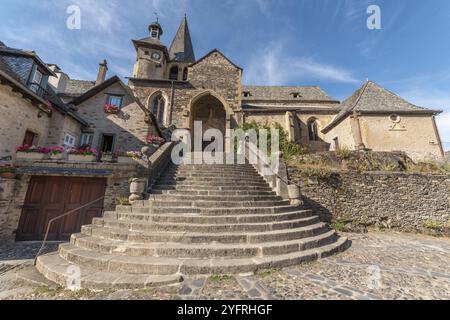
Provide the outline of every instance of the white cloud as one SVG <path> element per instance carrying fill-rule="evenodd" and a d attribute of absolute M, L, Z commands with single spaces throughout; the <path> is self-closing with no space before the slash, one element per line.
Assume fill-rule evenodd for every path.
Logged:
<path fill-rule="evenodd" d="M 269 44 L 267 48 L 262 50 L 255 50 L 255 52 L 262 52 L 262 53 L 252 56 L 244 74 L 244 82 L 249 84 L 262 85 L 282 85 L 290 82 L 297 81 L 325 80 L 333 82 L 350 83 L 358 83 L 359 81 L 351 71 L 330 64 L 319 62 L 310 57 L 290 57 L 283 54 L 288 50 L 283 50 L 282 42 L 274 44 Z"/>

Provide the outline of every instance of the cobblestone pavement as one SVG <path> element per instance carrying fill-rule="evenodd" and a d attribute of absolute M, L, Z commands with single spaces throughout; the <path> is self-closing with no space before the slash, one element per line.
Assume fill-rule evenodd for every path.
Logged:
<path fill-rule="evenodd" d="M 397 233 L 371 233 L 369 234 L 346 234 L 352 241 L 352 247 L 344 253 L 316 262 L 288 268 L 281 270 L 276 269 L 263 271 L 255 275 L 219 276 L 189 278 L 183 283 L 178 285 L 142 290 L 127 290 L 94 292 L 86 290 L 71 292 L 55 286 L 41 286 L 17 280 L 16 273 L 27 268 L 32 269 L 31 260 L 41 244 L 0 244 L 0 299 L 164 299 L 200 300 L 219 299 L 241 300 L 250 299 L 293 299 L 308 300 L 335 299 L 339 300 L 360 299 L 443 299 L 450 300 L 450 239 Z M 46 250 L 54 250 L 58 244 L 51 244 Z"/>

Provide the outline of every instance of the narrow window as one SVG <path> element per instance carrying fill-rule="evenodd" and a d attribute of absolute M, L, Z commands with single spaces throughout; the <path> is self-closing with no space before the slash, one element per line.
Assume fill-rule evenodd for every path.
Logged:
<path fill-rule="evenodd" d="M 33 146 L 34 143 L 36 139 L 36 134 L 32 132 L 27 130 L 24 137 L 23 144 L 24 145 Z"/>
<path fill-rule="evenodd" d="M 333 139 L 334 143 L 334 147 L 335 151 L 340 150 L 339 138 L 337 137 L 336 137 Z"/>
<path fill-rule="evenodd" d="M 170 69 L 169 79 L 172 80 L 178 80 L 179 67 L 175 66 Z"/>
<path fill-rule="evenodd" d="M 65 134 L 64 139 L 64 145 L 68 147 L 75 147 L 76 138 L 73 135 L 69 134 Z"/>
<path fill-rule="evenodd" d="M 188 80 L 188 68 L 186 68 L 188 67 L 184 68 L 183 75 L 183 80 L 186 81 Z"/>
<path fill-rule="evenodd" d="M 165 100 L 161 94 L 159 94 L 153 99 L 152 104 L 152 112 L 158 120 L 159 124 L 164 125 L 165 109 Z"/>
<path fill-rule="evenodd" d="M 317 120 L 313 118 L 308 121 L 308 125 L 309 139 L 311 141 L 319 141 L 318 128 Z"/>

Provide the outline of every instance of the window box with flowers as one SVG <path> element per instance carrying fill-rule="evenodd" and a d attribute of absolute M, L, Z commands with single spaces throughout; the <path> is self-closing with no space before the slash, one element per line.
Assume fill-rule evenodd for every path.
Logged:
<path fill-rule="evenodd" d="M 97 151 L 96 149 L 86 148 L 80 148 L 76 149 L 70 149 L 68 152 L 69 157 L 69 161 L 82 162 L 92 162 L 96 161 L 97 157 Z"/>
<path fill-rule="evenodd" d="M 120 110 L 120 108 L 114 105 L 110 104 L 105 104 L 104 108 L 104 112 L 107 114 L 118 114 Z"/>
<path fill-rule="evenodd" d="M 0 165 L 0 177 L 6 179 L 14 179 L 16 176 L 16 169 L 10 164 Z"/>
<path fill-rule="evenodd" d="M 127 152 L 123 152 L 118 154 L 118 158 L 117 158 L 119 163 L 134 164 L 135 164 L 135 161 L 138 160 L 142 159 L 142 154 L 141 152 L 133 151 L 129 151 Z"/>
<path fill-rule="evenodd" d="M 49 149 L 51 150 L 50 154 L 50 159 L 55 160 L 62 160 L 64 156 L 65 149 L 64 148 L 59 146 L 56 146 Z"/>
<path fill-rule="evenodd" d="M 19 146 L 16 150 L 17 151 L 16 156 L 17 159 L 34 160 L 42 160 L 46 158 L 47 158 L 51 151 L 49 148 L 39 147 L 38 146 L 22 145 L 23 146 Z"/>

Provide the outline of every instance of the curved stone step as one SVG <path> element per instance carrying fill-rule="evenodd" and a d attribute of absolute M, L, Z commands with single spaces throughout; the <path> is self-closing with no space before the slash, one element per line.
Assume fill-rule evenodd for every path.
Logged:
<path fill-rule="evenodd" d="M 243 196 L 241 195 L 250 196 L 276 196 L 276 192 L 272 191 L 243 191 L 245 190 L 237 191 L 213 191 L 183 190 L 152 190 L 151 195 L 155 194 L 156 195 L 175 195 L 190 196 L 188 195 L 197 196 Z"/>
<path fill-rule="evenodd" d="M 234 208 L 244 208 L 248 207 L 257 208 L 262 207 L 277 206 L 288 205 L 291 203 L 287 200 L 265 200 L 241 201 L 233 200 L 222 200 L 224 201 L 218 200 L 213 201 L 207 200 L 191 200 L 193 201 L 186 200 L 182 201 L 164 200 L 151 200 L 149 203 L 151 209 L 160 208 L 175 208 L 179 207 L 206 208 L 219 208 L 223 207 Z"/>
<path fill-rule="evenodd" d="M 279 242 L 300 239 L 315 236 L 329 231 L 330 227 L 323 222 L 303 227 L 282 230 L 258 232 L 251 233 L 247 232 L 208 233 L 190 232 L 170 232 L 159 231 L 149 232 L 100 227 L 92 225 L 82 227 L 82 234 L 92 236 L 100 237 L 105 239 L 118 240 L 142 243 L 163 242 L 176 242 L 185 244 L 204 243 L 211 243 L 215 242 L 227 244 L 234 243 L 250 243 Z"/>
<path fill-rule="evenodd" d="M 186 245 L 175 243 L 154 243 L 148 244 L 130 243 L 122 241 L 114 241 L 78 234 L 73 235 L 71 239 L 71 244 L 79 248 L 99 252 L 105 254 L 121 254 L 129 256 L 179 257 L 184 258 L 235 258 L 271 256 L 275 255 L 286 254 L 298 251 L 307 250 L 333 243 L 337 238 L 337 234 L 333 229 L 325 233 L 313 237 L 296 240 L 281 242 L 274 242 L 258 244 L 222 244 L 218 243 L 201 245 L 196 244 L 192 245 Z"/>
<path fill-rule="evenodd" d="M 184 281 L 183 276 L 178 274 L 168 275 L 140 274 L 129 274 L 117 272 L 100 271 L 84 266 L 80 268 L 81 274 L 81 289 L 101 290 L 112 289 L 116 290 L 137 289 L 141 289 L 176 284 Z M 63 287 L 67 287 L 67 281 L 70 275 L 67 272 L 69 267 L 75 266 L 59 256 L 57 252 L 38 257 L 36 268 L 47 278 Z"/>
<path fill-rule="evenodd" d="M 215 201 L 219 202 L 228 201 L 246 202 L 255 201 L 283 201 L 282 197 L 275 195 L 237 195 L 233 196 L 221 195 L 217 196 L 207 195 L 185 195 L 181 194 L 159 195 L 152 194 L 149 196 L 149 200 L 164 201 L 181 201 Z"/>
<path fill-rule="evenodd" d="M 284 213 L 296 211 L 303 209 L 301 208 L 288 205 L 284 206 L 257 207 L 241 207 L 205 208 L 183 207 L 169 207 L 163 208 L 159 207 L 153 208 L 148 208 L 147 212 L 155 214 L 180 213 L 188 214 L 221 215 L 240 215 L 261 214 L 265 214 Z"/>
<path fill-rule="evenodd" d="M 312 216 L 310 217 L 287 221 L 256 223 L 221 224 L 203 224 L 181 223 L 169 223 L 165 222 L 161 223 L 155 222 L 134 222 L 110 219 L 94 218 L 93 225 L 101 227 L 128 230 L 147 232 L 154 231 L 183 232 L 208 233 L 245 232 L 251 233 L 254 232 L 262 232 L 279 230 L 300 228 L 319 223 L 320 221 L 319 216 Z"/>
<path fill-rule="evenodd" d="M 189 191 L 193 190 L 201 192 L 208 191 L 206 192 L 213 191 L 272 191 L 274 190 L 267 185 L 257 186 L 236 186 L 238 185 L 230 186 L 207 186 L 209 187 L 204 186 L 182 185 L 170 184 L 172 185 L 157 184 L 151 188 L 157 190 L 174 190 Z"/>
<path fill-rule="evenodd" d="M 254 272 L 262 269 L 279 268 L 316 260 L 319 258 L 329 256 L 343 250 L 348 246 L 348 242 L 346 238 L 339 238 L 336 242 L 320 247 L 286 254 L 271 256 L 246 258 L 210 259 L 151 257 L 140 256 L 136 257 L 118 254 L 104 254 L 89 250 L 81 249 L 70 244 L 61 245 L 59 256 L 70 263 L 96 270 L 117 273 L 125 273 L 133 275 L 145 274 L 146 275 L 171 275 L 179 273 L 186 275 L 211 274 L 233 274 L 250 272 Z"/>
<path fill-rule="evenodd" d="M 214 224 L 237 223 L 254 223 L 287 221 L 304 218 L 312 216 L 312 210 L 304 210 L 302 211 L 298 211 L 276 214 L 265 214 L 243 215 L 234 215 L 212 216 L 193 214 L 156 214 L 124 213 L 113 211 L 104 213 L 104 218 L 109 219 L 123 220 L 133 222 L 164 222 L 173 223 Z"/>

